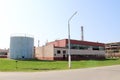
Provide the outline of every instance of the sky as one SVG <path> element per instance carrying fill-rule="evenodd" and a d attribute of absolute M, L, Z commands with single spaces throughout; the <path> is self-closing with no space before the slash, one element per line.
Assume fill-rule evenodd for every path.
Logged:
<path fill-rule="evenodd" d="M 81 26 L 84 26 L 84 40 L 87 41 L 98 42 L 105 43 L 116 42 L 120 41 L 120 36 L 119 38 L 120 30 L 120 0 L 0 0 L 0 48 L 9 48 L 10 44 L 10 37 L 15 34 L 28 34 L 33 36 L 34 38 L 34 45 L 37 46 L 38 44 L 38 40 L 40 40 L 40 45 L 44 45 L 48 40 L 48 42 L 60 39 L 68 38 L 68 21 L 71 16 L 77 11 L 77 14 L 71 19 L 70 23 L 71 39 L 74 39 L 81 40 Z"/>

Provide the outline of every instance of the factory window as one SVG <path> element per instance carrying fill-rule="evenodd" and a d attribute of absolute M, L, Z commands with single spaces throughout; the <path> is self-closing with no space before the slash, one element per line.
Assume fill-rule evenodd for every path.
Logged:
<path fill-rule="evenodd" d="M 71 49 L 77 49 L 77 47 L 75 46 L 71 46 Z"/>
<path fill-rule="evenodd" d="M 7 55 L 7 53 L 4 54 Z"/>
<path fill-rule="evenodd" d="M 99 47 L 95 46 L 93 46 L 93 50 L 99 50 Z"/>
<path fill-rule="evenodd" d="M 75 44 L 71 44 L 70 48 L 73 49 L 78 49 L 83 50 L 87 50 L 90 46 L 83 45 Z M 66 47 L 68 48 L 68 44 Z"/>
<path fill-rule="evenodd" d="M 88 46 L 81 45 L 80 44 L 79 49 L 83 50 L 81 49 L 86 50 L 90 47 Z"/>
<path fill-rule="evenodd" d="M 71 44 L 71 49 L 78 49 L 76 44 Z"/>
<path fill-rule="evenodd" d="M 85 48 L 80 46 L 79 49 L 85 49 Z"/>
<path fill-rule="evenodd" d="M 105 48 L 103 47 L 99 47 L 99 50 L 105 50 Z"/>
<path fill-rule="evenodd" d="M 119 50 L 115 50 L 112 52 L 117 53 L 119 52 Z"/>
<path fill-rule="evenodd" d="M 116 44 L 110 46 L 114 47 L 117 47 L 119 45 L 114 45 Z"/>
<path fill-rule="evenodd" d="M 63 53 L 64 54 L 67 52 L 64 50 Z"/>
<path fill-rule="evenodd" d="M 60 54 L 62 52 L 59 50 L 57 50 L 57 53 Z"/>

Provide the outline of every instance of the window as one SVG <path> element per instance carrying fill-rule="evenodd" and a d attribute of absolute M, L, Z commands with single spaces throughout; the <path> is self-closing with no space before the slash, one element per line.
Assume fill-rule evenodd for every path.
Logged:
<path fill-rule="evenodd" d="M 63 53 L 64 54 L 67 52 L 64 50 Z"/>
<path fill-rule="evenodd" d="M 93 50 L 99 50 L 99 47 L 95 46 L 93 46 Z"/>
<path fill-rule="evenodd" d="M 105 50 L 105 48 L 103 47 L 99 47 L 99 50 Z"/>
<path fill-rule="evenodd" d="M 85 48 L 80 46 L 79 49 L 85 49 Z"/>
<path fill-rule="evenodd" d="M 114 50 L 113 52 L 115 53 L 119 53 L 119 50 Z"/>
<path fill-rule="evenodd" d="M 80 45 L 79 48 L 81 50 L 87 50 L 89 47 L 90 46 Z"/>
<path fill-rule="evenodd" d="M 57 53 L 60 54 L 62 52 L 59 50 L 57 50 Z"/>
<path fill-rule="evenodd" d="M 86 50 L 91 46 L 83 45 L 75 44 L 71 44 L 70 48 L 73 49 Z M 68 48 L 68 43 L 66 47 Z"/>
<path fill-rule="evenodd" d="M 77 47 L 75 46 L 71 46 L 71 49 L 77 49 Z"/>

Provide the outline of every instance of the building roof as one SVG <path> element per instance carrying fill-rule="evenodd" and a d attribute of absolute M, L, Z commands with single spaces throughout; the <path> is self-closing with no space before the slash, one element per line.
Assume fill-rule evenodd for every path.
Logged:
<path fill-rule="evenodd" d="M 71 43 L 76 44 L 84 45 L 93 46 L 100 46 L 104 47 L 106 45 L 103 43 L 95 42 L 87 41 L 75 40 L 71 40 Z"/>
<path fill-rule="evenodd" d="M 105 44 L 104 43 L 94 42 L 88 41 L 76 40 L 72 39 L 70 40 L 71 44 L 77 44 L 81 45 L 94 46 L 98 46 L 105 47 Z M 57 40 L 50 42 L 47 43 L 47 45 L 52 44 L 57 47 L 66 47 L 66 46 L 68 43 L 68 39 L 60 39 L 62 40 Z"/>

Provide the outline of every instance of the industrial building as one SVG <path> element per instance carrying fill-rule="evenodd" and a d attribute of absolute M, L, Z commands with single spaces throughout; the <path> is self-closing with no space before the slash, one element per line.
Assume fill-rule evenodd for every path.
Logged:
<path fill-rule="evenodd" d="M 22 35 L 18 36 L 20 35 L 15 36 L 17 35 L 13 36 L 15 35 L 11 36 L 10 41 L 10 48 L 9 52 L 8 57 L 12 59 L 32 59 L 34 56 L 34 38 L 30 36 L 24 35 L 26 36 L 20 36 Z"/>
<path fill-rule="evenodd" d="M 8 53 L 8 49 L 0 49 L 0 58 L 7 58 Z"/>
<path fill-rule="evenodd" d="M 108 57 L 112 57 L 110 58 L 115 57 L 120 57 L 120 42 L 111 42 L 113 43 L 108 43 L 105 45 L 106 55 Z"/>
<path fill-rule="evenodd" d="M 105 59 L 105 44 L 96 42 L 85 41 L 81 40 L 74 40 L 72 39 L 70 40 L 71 46 L 70 45 L 71 51 L 71 59 L 74 60 L 89 59 Z M 37 59 L 44 60 L 67 60 L 68 58 L 68 39 L 64 39 L 60 40 L 56 40 L 52 42 L 49 42 L 45 45 L 40 47 L 36 47 L 35 50 L 35 56 Z"/>

